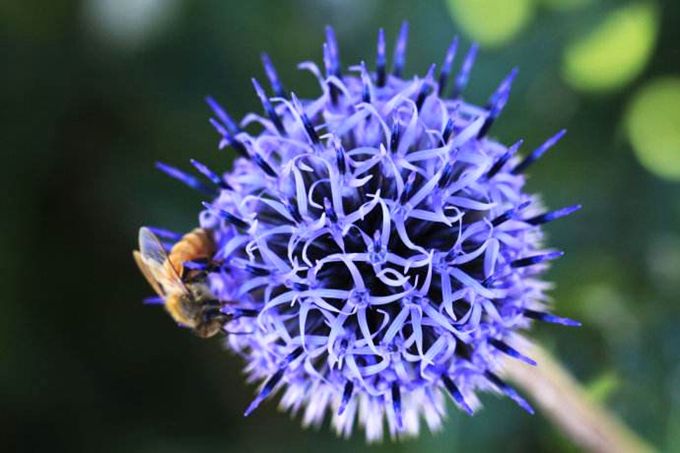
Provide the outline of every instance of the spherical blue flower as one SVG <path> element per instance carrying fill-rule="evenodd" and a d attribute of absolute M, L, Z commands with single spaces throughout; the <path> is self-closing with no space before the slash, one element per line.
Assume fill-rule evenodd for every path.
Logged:
<path fill-rule="evenodd" d="M 213 233 L 218 248 L 208 278 L 211 289 L 234 319 L 226 327 L 229 347 L 245 358 L 247 375 L 262 385 L 247 414 L 278 390 L 282 408 L 302 415 L 304 425 L 319 425 L 329 411 L 338 434 L 349 436 L 356 422 L 363 426 L 369 441 L 382 439 L 385 422 L 391 437 L 417 434 L 422 420 L 432 431 L 441 427 L 447 393 L 462 410 L 472 414 L 479 405 L 476 390 L 501 391 L 531 413 L 530 405 L 498 376 L 504 355 L 535 364 L 521 352 L 524 340 L 517 334 L 536 320 L 575 326 L 576 322 L 549 314 L 548 285 L 538 278 L 548 262 L 562 254 L 542 248 L 541 225 L 577 210 L 578 205 L 546 213 L 536 196 L 524 192 L 524 171 L 564 135 L 563 130 L 521 160 L 516 154 L 522 141 L 508 147 L 487 137 L 507 101 L 516 70 L 510 72 L 483 108 L 462 100 L 477 48 L 470 48 L 455 79 L 450 76 L 458 41 L 453 41 L 438 72 L 434 64 L 424 77 L 403 78 L 407 28 L 404 24 L 397 40 L 391 70 L 387 69 L 384 33 L 379 31 L 375 69 L 363 63 L 344 70 L 332 30 L 327 28 L 323 70 L 308 61 L 299 66 L 317 77 L 322 93 L 317 99 L 300 99 L 284 88 L 267 56 L 263 58 L 273 97 L 253 78 L 264 114 L 249 114 L 238 124 L 213 99 L 208 100 L 216 116 L 211 121 L 221 136 L 220 148 L 229 147 L 239 153 L 231 172 L 219 176 L 198 162 L 192 163 L 216 188 L 165 165 L 160 168 L 196 188 L 215 194 L 199 217 L 201 226 Z"/>

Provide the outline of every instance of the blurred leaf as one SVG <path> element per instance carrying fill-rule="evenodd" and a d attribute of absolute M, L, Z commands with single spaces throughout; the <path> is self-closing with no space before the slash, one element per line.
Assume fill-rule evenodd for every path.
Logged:
<path fill-rule="evenodd" d="M 567 46 L 563 58 L 562 71 L 564 79 L 574 88 L 585 91 L 599 91 L 612 90 L 625 86 L 643 70 L 647 63 L 654 47 L 659 28 L 658 11 L 652 4 L 640 3 L 627 6 L 610 13 L 594 30 L 584 36 L 580 36 Z"/>
<path fill-rule="evenodd" d="M 621 384 L 620 378 L 613 372 L 605 372 L 586 385 L 585 388 L 587 395 L 592 401 L 600 404 L 604 404 L 612 394 L 620 388 Z"/>
<path fill-rule="evenodd" d="M 627 134 L 638 159 L 647 170 L 663 178 L 680 181 L 680 77 L 669 77 L 650 82 L 635 95 L 627 110 L 625 124 Z"/>
<path fill-rule="evenodd" d="M 497 47 L 502 45 L 514 38 L 528 25 L 533 18 L 535 10 L 534 0 L 446 0 L 451 16 L 461 27 L 466 34 L 472 39 L 487 47 Z"/>

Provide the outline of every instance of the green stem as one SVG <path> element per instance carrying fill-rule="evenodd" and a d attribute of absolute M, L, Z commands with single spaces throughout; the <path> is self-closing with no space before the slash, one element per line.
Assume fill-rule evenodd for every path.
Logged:
<path fill-rule="evenodd" d="M 603 407 L 590 400 L 583 389 L 573 377 L 562 367 L 560 363 L 541 347 L 534 345 L 528 354 L 538 362 L 538 366 L 533 367 L 517 360 L 509 359 L 505 361 L 505 376 L 527 394 L 550 420 L 570 439 L 583 450 L 596 453 L 651 453 L 656 450 L 634 433 L 613 414 Z"/>

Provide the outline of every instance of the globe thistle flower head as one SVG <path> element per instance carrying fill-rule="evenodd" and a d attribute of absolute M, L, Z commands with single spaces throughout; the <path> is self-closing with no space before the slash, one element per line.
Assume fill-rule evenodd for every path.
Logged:
<path fill-rule="evenodd" d="M 320 425 L 329 412 L 337 434 L 348 436 L 358 422 L 371 442 L 383 438 L 385 426 L 391 437 L 417 435 L 423 422 L 433 431 L 441 427 L 447 394 L 464 411 L 472 414 L 480 405 L 475 392 L 489 390 L 505 394 L 530 413 L 530 405 L 500 377 L 502 359 L 507 356 L 535 365 L 534 361 L 522 353 L 524 341 L 518 333 L 536 320 L 572 326 L 578 323 L 549 313 L 548 285 L 539 279 L 549 262 L 563 253 L 543 249 L 541 225 L 578 210 L 578 205 L 546 213 L 536 196 L 524 192 L 525 171 L 563 136 L 563 130 L 521 160 L 517 154 L 522 142 L 507 146 L 487 137 L 506 104 L 517 70 L 512 70 L 481 108 L 462 99 L 478 48 L 472 45 L 454 78 L 453 68 L 459 42 L 453 40 L 439 69 L 433 64 L 423 77 L 404 78 L 408 28 L 404 24 L 398 36 L 389 72 L 384 32 L 379 30 L 375 68 L 363 63 L 344 69 L 333 30 L 327 28 L 322 67 L 307 61 L 299 66 L 318 78 L 321 93 L 316 99 L 301 99 L 284 88 L 268 56 L 263 57 L 270 93 L 254 78 L 252 82 L 263 112 L 249 114 L 236 123 L 214 99 L 207 99 L 215 115 L 211 121 L 221 138 L 220 146 L 239 153 L 232 170 L 220 176 L 199 162 L 191 161 L 206 182 L 162 164 L 159 169 L 212 196 L 200 216 L 200 226 L 212 232 L 218 248 L 208 273 L 209 286 L 234 320 L 227 325 L 229 347 L 245 358 L 249 380 L 262 384 L 246 415 L 278 391 L 282 409 L 301 414 L 304 425 Z"/>

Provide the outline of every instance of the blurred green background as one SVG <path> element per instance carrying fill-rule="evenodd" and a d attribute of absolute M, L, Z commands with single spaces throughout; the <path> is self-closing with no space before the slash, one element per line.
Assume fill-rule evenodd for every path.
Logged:
<path fill-rule="evenodd" d="M 465 97 L 481 104 L 514 65 L 521 68 L 510 102 L 491 134 L 507 143 L 525 137 L 527 151 L 564 126 L 570 133 L 531 173 L 530 190 L 541 193 L 552 209 L 579 202 L 585 208 L 572 218 L 549 225 L 550 244 L 568 252 L 550 273 L 559 314 L 584 321 L 580 330 L 540 325 L 532 335 L 558 355 L 591 393 L 662 451 L 680 451 L 680 29 L 680 2 L 569 0 L 296 0 L 286 1 L 164 0 L 0 1 L 0 86 L 3 205 L 1 242 L 0 383 L 0 451 L 135 452 L 339 452 L 576 451 L 541 415 L 527 416 L 508 400 L 482 394 L 485 409 L 472 419 L 453 409 L 442 434 L 423 433 L 419 439 L 367 448 L 359 432 L 349 441 L 340 441 L 326 430 L 303 430 L 271 401 L 246 420 L 241 416 L 255 389 L 245 385 L 239 360 L 224 351 L 219 341 L 203 341 L 177 328 L 159 308 L 140 303 L 150 291 L 130 257 L 140 225 L 160 225 L 180 232 L 194 227 L 201 197 L 154 170 L 156 159 L 187 168 L 191 156 L 226 170 L 232 155 L 218 150 L 203 97 L 211 93 L 237 117 L 260 108 L 248 78 L 262 75 L 259 54 L 268 50 L 286 86 L 307 97 L 316 93 L 316 81 L 295 68 L 300 60 L 320 61 L 324 24 L 336 26 L 344 63 L 373 62 L 377 27 L 384 26 L 391 43 L 403 18 L 412 23 L 406 74 L 424 73 L 431 62 L 439 63 L 452 36 L 458 33 L 466 45 L 476 39 L 483 45 Z"/>

